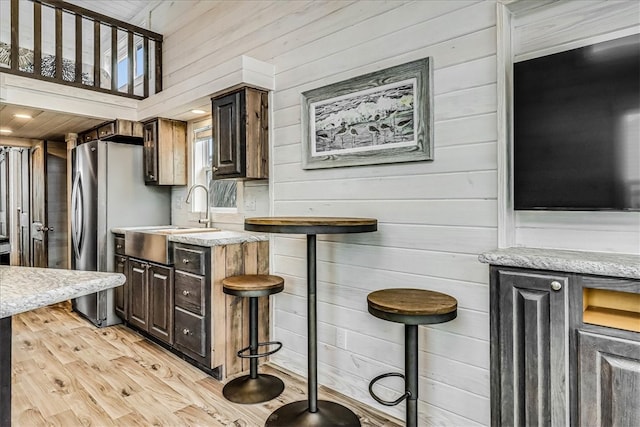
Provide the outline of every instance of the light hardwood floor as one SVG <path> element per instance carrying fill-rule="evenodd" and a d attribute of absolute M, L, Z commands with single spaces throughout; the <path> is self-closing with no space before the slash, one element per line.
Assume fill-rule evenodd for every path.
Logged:
<path fill-rule="evenodd" d="M 213 426 L 253 427 L 262 426 L 270 413 L 285 403 L 306 398 L 306 382 L 298 376 L 267 366 L 261 367 L 262 371 L 275 374 L 284 380 L 286 388 L 282 395 L 269 402 L 253 405 L 239 405 L 228 402 L 222 396 L 223 384 L 122 325 L 98 329 L 71 312 L 68 302 L 18 315 L 13 317 L 12 398 L 13 426 L 35 427 L 39 426 Z M 339 402 L 349 407 L 360 417 L 363 427 L 376 426 L 398 426 L 402 424 L 339 394 L 320 386 L 319 393 L 320 398 Z"/>

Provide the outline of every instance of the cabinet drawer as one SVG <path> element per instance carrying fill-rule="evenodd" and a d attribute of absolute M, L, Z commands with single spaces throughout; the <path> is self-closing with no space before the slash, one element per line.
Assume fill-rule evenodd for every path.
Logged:
<path fill-rule="evenodd" d="M 103 139 L 104 138 L 115 134 L 115 125 L 114 121 L 109 123 L 102 126 L 97 129 L 99 139 Z"/>
<path fill-rule="evenodd" d="M 205 275 L 205 251 L 201 249 L 197 249 L 180 246 L 174 246 L 174 261 L 176 270 L 181 270 L 201 275 Z"/>
<path fill-rule="evenodd" d="M 204 317 L 192 314 L 176 307 L 175 310 L 175 341 L 175 345 L 181 347 L 187 355 L 202 357 L 206 357 L 207 350 L 206 347 L 206 325 Z"/>
<path fill-rule="evenodd" d="M 77 142 L 81 143 L 84 143 L 93 141 L 98 139 L 98 133 L 97 129 L 96 129 L 80 134 L 79 141 Z"/>
<path fill-rule="evenodd" d="M 124 255 L 125 255 L 125 241 L 124 237 L 115 237 L 114 240 L 114 250 L 115 254 Z"/>
<path fill-rule="evenodd" d="M 175 305 L 199 315 L 204 315 L 204 311 L 205 303 L 204 299 L 205 293 L 205 278 L 203 277 L 180 271 L 175 271 Z"/>

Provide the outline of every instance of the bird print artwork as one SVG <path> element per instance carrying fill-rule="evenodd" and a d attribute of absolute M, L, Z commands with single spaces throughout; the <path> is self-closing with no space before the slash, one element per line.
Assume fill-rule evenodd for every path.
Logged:
<path fill-rule="evenodd" d="M 376 142 L 376 135 L 378 138 L 380 134 L 380 130 L 376 127 L 372 125 L 371 124 L 368 128 L 369 133 L 372 135 L 372 142 L 375 146 Z"/>
<path fill-rule="evenodd" d="M 338 129 L 334 135 L 334 144 L 335 142 L 336 137 L 340 136 L 341 142 L 341 147 L 345 146 L 344 145 L 344 136 L 347 132 L 347 128 L 344 123 L 343 123 L 339 129 Z"/>
<path fill-rule="evenodd" d="M 413 140 L 414 90 L 414 83 L 405 81 L 382 86 L 376 90 L 368 90 L 348 96 L 342 96 L 317 103 L 313 108 L 315 145 L 315 152 L 321 154 L 329 154 L 346 153 L 353 150 L 359 152 L 367 151 L 367 147 L 377 147 L 384 144 L 385 148 L 396 143 L 409 141 Z"/>
<path fill-rule="evenodd" d="M 352 136 L 352 147 L 356 146 L 355 145 L 356 137 L 358 134 L 357 130 L 353 127 L 351 127 L 349 131 L 349 132 Z"/>
<path fill-rule="evenodd" d="M 400 136 L 404 138 L 405 132 L 404 128 L 409 128 L 412 133 L 412 126 L 408 126 L 413 124 L 413 119 L 404 119 L 397 122 L 396 126 L 396 130 L 400 132 Z"/>
<path fill-rule="evenodd" d="M 380 131 L 383 135 L 383 143 L 387 142 L 386 141 L 385 132 L 388 133 L 389 133 L 389 131 L 393 132 L 393 128 L 389 125 L 385 123 L 381 123 L 380 126 Z"/>

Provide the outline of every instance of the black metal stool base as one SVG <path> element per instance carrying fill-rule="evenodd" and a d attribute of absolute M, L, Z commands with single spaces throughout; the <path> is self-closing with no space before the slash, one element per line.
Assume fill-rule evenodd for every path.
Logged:
<path fill-rule="evenodd" d="M 309 405 L 309 401 L 305 400 L 291 403 L 283 406 L 272 413 L 265 423 L 265 427 L 352 427 L 360 427 L 361 425 L 358 417 L 349 409 L 337 403 L 328 401 L 320 400 L 317 401 L 318 412 L 313 413 L 308 411 Z"/>
<path fill-rule="evenodd" d="M 271 400 L 280 395 L 284 389 L 284 385 L 283 381 L 273 375 L 263 374 L 259 374 L 256 378 L 252 378 L 248 375 L 236 378 L 225 385 L 223 389 L 223 394 L 226 399 L 234 403 L 247 404 L 252 404 L 264 402 Z"/>

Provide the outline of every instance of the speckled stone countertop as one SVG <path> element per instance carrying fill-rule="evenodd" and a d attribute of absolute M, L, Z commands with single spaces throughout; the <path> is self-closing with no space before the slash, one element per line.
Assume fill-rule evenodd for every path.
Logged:
<path fill-rule="evenodd" d="M 217 231 L 200 233 L 174 234 L 168 237 L 169 242 L 176 242 L 208 247 L 253 242 L 264 241 L 270 240 L 267 234 L 253 233 L 237 231 L 219 230 L 221 231 Z"/>
<path fill-rule="evenodd" d="M 532 248 L 514 247 L 487 252 L 479 255 L 479 261 L 494 265 L 569 272 L 626 278 L 640 279 L 640 255 L 576 251 Z"/>
<path fill-rule="evenodd" d="M 226 230 L 220 230 L 218 231 L 204 231 L 200 233 L 190 231 L 183 234 L 177 233 L 168 235 L 167 240 L 171 242 L 175 242 L 207 247 L 219 246 L 251 242 L 266 241 L 270 240 L 268 234 Z M 139 230 L 159 228 L 160 227 L 129 227 L 115 228 L 111 229 L 111 233 L 123 234 L 128 230 Z"/>
<path fill-rule="evenodd" d="M 25 267 L 0 266 L 0 318 L 4 318 L 59 302 L 119 286 L 125 282 L 125 276 L 118 273 L 111 273 L 69 270 Z"/>

